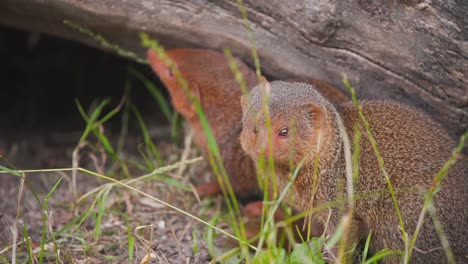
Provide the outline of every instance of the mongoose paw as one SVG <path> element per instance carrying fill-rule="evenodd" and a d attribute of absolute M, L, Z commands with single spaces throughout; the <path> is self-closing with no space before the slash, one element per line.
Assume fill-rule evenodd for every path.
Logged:
<path fill-rule="evenodd" d="M 257 217 L 261 217 L 263 209 L 263 201 L 255 201 L 247 204 L 243 207 L 242 211 L 244 215 L 250 219 L 252 219 Z M 280 221 L 285 219 L 285 214 L 281 208 L 280 208 L 275 212 L 274 216 L 274 220 L 276 221 Z"/>
<path fill-rule="evenodd" d="M 201 197 L 204 197 L 213 196 L 221 193 L 221 189 L 219 185 L 216 181 L 210 181 L 212 182 L 203 183 L 196 185 L 195 189 L 196 189 L 197 194 Z"/>

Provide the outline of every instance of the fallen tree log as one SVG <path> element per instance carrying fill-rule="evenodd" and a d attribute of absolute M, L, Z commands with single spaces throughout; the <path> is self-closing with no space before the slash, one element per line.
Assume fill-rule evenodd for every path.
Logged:
<path fill-rule="evenodd" d="M 258 1 L 245 1 L 244 5 L 260 59 L 262 72 L 271 79 L 308 78 L 325 80 L 344 90 L 342 75 L 346 74 L 352 86 L 357 89 L 359 98 L 387 98 L 399 100 L 426 110 L 447 127 L 454 136 L 458 136 L 468 128 L 468 22 L 466 18 L 468 3 L 464 1 L 432 0 L 406 0 L 377 2 L 368 0 L 328 0 Z M 183 47 L 200 47 L 220 50 L 227 47 L 253 67 L 250 51 L 251 43 L 236 1 L 220 1 L 198 0 L 191 1 L 107 0 L 1 0 L 0 5 L 0 24 L 64 37 L 104 49 L 100 44 L 87 36 L 65 25 L 63 21 L 68 20 L 81 25 L 117 44 L 144 57 L 138 33 L 144 31 L 168 48 Z"/>

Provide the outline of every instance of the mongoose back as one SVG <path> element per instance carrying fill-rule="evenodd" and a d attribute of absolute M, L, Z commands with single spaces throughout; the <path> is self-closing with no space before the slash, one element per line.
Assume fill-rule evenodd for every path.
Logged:
<path fill-rule="evenodd" d="M 258 86 L 252 89 L 250 103 L 244 96 L 241 101 L 243 112 L 243 129 L 241 135 L 241 146 L 255 161 L 262 155 L 273 158 L 278 187 L 281 191 L 288 181 L 292 164 L 296 166 L 304 159 L 305 161 L 293 183 L 290 194 L 293 198 L 292 205 L 299 210 L 304 211 L 346 195 L 346 184 L 343 142 L 339 132 L 338 117 L 343 121 L 348 137 L 352 141 L 355 125 L 359 118 L 356 107 L 350 103 L 339 106 L 339 110 L 317 92 L 313 86 L 301 83 L 272 82 L 267 90 Z M 408 235 L 413 235 L 422 208 L 425 192 L 430 188 L 434 177 L 450 156 L 456 144 L 443 129 L 427 115 L 415 109 L 395 102 L 385 101 L 360 101 L 363 111 L 370 124 L 372 133 L 376 139 L 397 198 Z M 384 249 L 403 250 L 404 246 L 396 211 L 369 139 L 362 125 L 358 125 L 362 133 L 359 157 L 359 176 L 355 182 L 355 207 L 347 246 L 353 246 L 372 233 L 370 248 L 372 254 Z M 466 197 L 468 169 L 466 161 L 460 161 L 448 171 L 434 202 L 438 217 L 443 225 L 457 263 L 467 263 L 467 201 Z M 443 263 L 448 262 L 431 218 L 427 216 L 417 240 L 410 263 Z M 325 236 L 334 234 L 343 212 L 334 207 L 329 210 L 320 211 L 312 217 L 326 226 Z M 267 130 L 262 109 L 265 92 L 269 97 L 267 108 L 271 122 L 272 144 L 267 144 Z M 384 258 L 383 263 L 399 263 L 399 255 Z M 314 177 L 316 159 L 318 159 L 317 177 Z"/>
<path fill-rule="evenodd" d="M 227 58 L 221 53 L 215 51 L 200 49 L 173 49 L 165 52 L 175 64 L 188 84 L 190 90 L 199 100 L 219 147 L 224 165 L 235 193 L 241 198 L 248 198 L 259 193 L 255 166 L 249 157 L 245 155 L 240 145 L 239 137 L 242 125 L 241 121 L 242 113 L 239 101 L 242 91 L 229 66 Z M 195 142 L 202 151 L 205 157 L 208 158 L 208 148 L 205 135 L 194 106 L 179 83 L 171 69 L 152 51 L 148 49 L 147 56 L 153 69 L 159 76 L 161 80 L 169 91 L 174 107 L 184 118 L 194 132 Z M 243 75 L 247 87 L 252 88 L 256 83 L 256 74 L 242 62 L 236 58 L 237 64 Z M 216 180 L 212 182 L 198 185 L 197 190 L 201 196 L 213 195 L 222 192 Z"/>

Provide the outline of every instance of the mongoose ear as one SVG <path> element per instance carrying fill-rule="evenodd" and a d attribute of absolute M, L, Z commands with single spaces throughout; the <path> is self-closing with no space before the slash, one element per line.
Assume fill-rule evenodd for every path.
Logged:
<path fill-rule="evenodd" d="M 313 124 L 318 124 L 321 122 L 323 115 L 323 109 L 319 105 L 313 104 L 309 104 L 306 111 L 307 117 L 311 122 Z"/>
<path fill-rule="evenodd" d="M 240 97 L 240 102 L 242 110 L 242 113 L 245 113 L 247 108 L 248 102 L 248 97 L 249 95 L 247 94 L 245 94 Z"/>
<path fill-rule="evenodd" d="M 266 78 L 262 76 L 262 77 L 259 81 L 259 87 L 261 94 L 262 98 L 269 98 L 271 93 L 271 86 L 267 79 Z"/>

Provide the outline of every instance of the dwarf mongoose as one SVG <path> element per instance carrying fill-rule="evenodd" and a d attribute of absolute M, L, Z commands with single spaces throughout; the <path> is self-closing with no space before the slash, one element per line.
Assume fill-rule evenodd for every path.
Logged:
<path fill-rule="evenodd" d="M 165 52 L 175 64 L 188 84 L 190 90 L 199 100 L 220 150 L 224 166 L 231 182 L 234 192 L 241 198 L 250 198 L 259 194 L 255 167 L 251 159 L 245 154 L 240 145 L 239 137 L 242 126 L 241 120 L 242 114 L 239 99 L 243 93 L 230 68 L 226 57 L 221 53 L 209 50 L 199 49 L 173 49 Z M 149 50 L 147 56 L 153 69 L 158 75 L 168 90 L 175 108 L 184 118 L 194 132 L 195 142 L 201 150 L 206 160 L 208 160 L 208 148 L 205 135 L 194 106 L 179 83 L 171 69 L 153 51 Z M 236 60 L 238 67 L 242 73 L 247 87 L 251 88 L 256 85 L 256 74 L 237 58 Z M 220 193 L 222 192 L 215 178 L 213 182 L 198 185 L 197 190 L 201 197 Z"/>
<path fill-rule="evenodd" d="M 292 206 L 301 211 L 307 210 L 346 195 L 346 185 L 343 143 L 337 123 L 339 116 L 343 121 L 348 137 L 352 143 L 355 126 L 359 119 L 357 108 L 350 103 L 336 107 L 318 93 L 312 84 L 279 82 L 271 82 L 267 89 L 258 86 L 252 89 L 250 102 L 243 96 L 241 100 L 243 115 L 243 129 L 240 137 L 242 148 L 256 161 L 262 156 L 266 158 L 272 157 L 279 191 L 284 188 L 291 174 L 291 164 L 295 166 L 305 160 L 292 186 Z M 361 101 L 360 104 L 376 139 L 397 198 L 408 236 L 413 234 L 422 208 L 425 192 L 430 188 L 433 178 L 450 156 L 455 144 L 444 129 L 427 115 L 417 110 L 399 103 L 387 101 Z M 362 125 L 358 125 L 363 134 L 359 146 L 359 175 L 354 184 L 354 195 L 356 199 L 349 240 L 350 245 L 354 245 L 372 233 L 370 248 L 372 254 L 384 249 L 403 250 L 404 246 L 395 208 L 369 139 Z M 457 263 L 468 263 L 467 237 L 467 189 L 468 166 L 466 161 L 459 161 L 448 173 L 434 201 L 434 205 L 455 256 Z M 432 220 L 427 216 L 417 240 L 410 263 L 446 263 L 446 257 Z M 329 210 L 324 210 L 312 216 L 327 227 L 324 235 L 329 236 L 334 233 L 344 213 L 334 206 Z M 268 94 L 267 108 L 271 122 L 272 144 L 267 143 L 267 129 L 262 108 L 264 94 Z M 383 259 L 383 263 L 399 263 L 399 255 Z M 314 179 L 316 157 L 318 161 L 317 175 Z"/>

